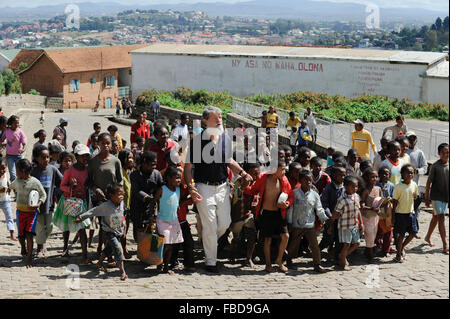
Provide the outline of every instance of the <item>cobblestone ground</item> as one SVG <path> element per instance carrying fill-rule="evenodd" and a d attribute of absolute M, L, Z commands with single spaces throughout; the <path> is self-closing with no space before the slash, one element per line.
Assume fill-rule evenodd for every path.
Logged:
<path fill-rule="evenodd" d="M 442 244 L 437 229 L 432 237 L 436 247 L 430 247 L 421 239 L 414 239 L 407 249 L 407 260 L 404 264 L 393 263 L 393 257 L 380 258 L 375 264 L 368 267 L 363 256 L 364 242 L 349 260 L 353 271 L 346 272 L 335 270 L 331 263 L 326 262 L 327 252 L 322 253 L 324 267 L 329 271 L 324 274 L 315 274 L 312 270 L 312 260 L 309 256 L 293 259 L 297 270 L 290 270 L 286 275 L 280 272 L 267 275 L 262 264 L 257 264 L 256 269 L 242 266 L 238 263 L 232 264 L 223 256 L 219 257 L 221 273 L 215 276 L 204 272 L 201 251 L 197 243 L 196 251 L 198 272 L 191 274 L 177 269 L 173 275 L 157 273 L 155 266 L 147 266 L 139 262 L 135 254 L 136 244 L 130 239 L 128 243 L 134 257 L 124 263 L 129 279 L 124 282 L 120 281 L 118 269 L 110 269 L 108 274 L 99 273 L 95 265 L 79 266 L 79 287 L 70 288 L 69 275 L 74 274 L 68 270 L 81 261 L 81 252 L 79 244 L 74 245 L 71 251 L 71 257 L 60 257 L 62 246 L 62 233 L 55 228 L 48 242 L 49 257 L 42 259 L 36 259 L 34 268 L 27 270 L 20 254 L 19 244 L 9 241 L 3 214 L 0 214 L 0 291 L 3 298 L 182 298 L 190 299 L 205 298 L 250 298 L 275 299 L 298 298 L 302 299 L 355 298 L 428 298 L 432 299 L 449 298 L 449 256 L 442 253 Z M 109 122 L 100 116 L 86 113 L 64 113 L 71 121 L 68 128 L 70 140 L 77 139 L 84 141 L 90 132 L 94 121 L 100 119 L 105 129 Z M 23 127 L 29 137 L 39 128 L 38 114 L 26 114 L 21 117 Z M 423 238 L 428 228 L 431 213 L 422 211 L 419 235 Z M 61 114 L 49 114 L 47 118 L 49 123 L 48 134 Z M 195 216 L 190 213 L 189 219 L 196 242 Z M 127 140 L 130 130 L 118 125 L 120 134 Z M 95 249 L 90 249 L 90 257 L 96 259 Z M 448 220 L 446 216 L 446 227 L 448 235 Z"/>

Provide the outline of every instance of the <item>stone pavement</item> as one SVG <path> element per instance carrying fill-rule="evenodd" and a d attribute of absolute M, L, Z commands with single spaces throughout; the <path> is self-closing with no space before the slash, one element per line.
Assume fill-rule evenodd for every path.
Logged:
<path fill-rule="evenodd" d="M 383 258 L 373 265 L 368 266 L 363 256 L 364 242 L 349 260 L 353 270 L 348 272 L 338 271 L 324 258 L 324 267 L 329 271 L 324 274 L 317 274 L 312 271 L 312 259 L 301 257 L 293 260 L 298 270 L 291 270 L 286 274 L 279 272 L 268 275 L 264 270 L 264 265 L 257 264 L 256 269 L 242 266 L 238 263 L 232 264 L 223 256 L 219 257 L 221 272 L 217 275 L 210 275 L 203 270 L 202 252 L 198 244 L 195 227 L 195 217 L 192 213 L 188 216 L 197 245 L 196 252 L 198 272 L 192 274 L 177 270 L 174 275 L 158 274 L 155 266 L 147 266 L 139 262 L 135 254 L 136 244 L 131 240 L 131 229 L 129 244 L 133 257 L 124 263 L 129 279 L 124 282 L 120 281 L 118 269 L 110 269 L 108 274 L 99 273 L 95 265 L 77 266 L 81 259 L 81 252 L 79 244 L 74 245 L 69 258 L 60 257 L 63 242 L 61 231 L 55 227 L 48 243 L 49 256 L 45 259 L 36 259 L 34 268 L 27 270 L 20 254 L 19 244 L 9 241 L 4 216 L 0 212 L 0 291 L 2 298 L 156 298 L 170 299 L 174 298 L 191 299 L 206 298 L 277 299 L 296 298 L 300 299 L 357 298 L 394 298 L 409 299 L 414 298 L 429 299 L 449 298 L 449 256 L 442 253 L 442 243 L 436 228 L 432 238 L 436 246 L 430 247 L 421 239 L 414 239 L 407 249 L 407 260 L 404 264 L 393 263 L 393 257 Z M 63 114 L 71 120 L 68 129 L 70 142 L 76 138 L 84 142 L 92 130 L 92 123 L 99 119 L 105 129 L 109 123 L 100 113 L 67 112 Z M 32 133 L 39 129 L 38 114 L 29 113 L 21 115 L 21 122 L 32 146 Z M 430 213 L 422 211 L 419 236 L 424 237 L 431 217 Z M 46 129 L 49 136 L 61 113 L 47 114 Z M 125 139 L 129 139 L 129 128 L 115 124 L 119 127 L 119 132 Z M 95 249 L 90 249 L 90 258 L 96 258 Z M 448 235 L 449 224 L 446 217 L 446 227 Z M 79 276 L 77 280 L 71 281 L 70 278 Z M 327 253 L 323 252 L 321 257 L 326 257 Z"/>
<path fill-rule="evenodd" d="M 415 239 L 407 248 L 407 261 L 402 264 L 394 263 L 391 257 L 380 258 L 378 262 L 368 267 L 363 256 L 363 244 L 349 260 L 353 270 L 346 272 L 337 270 L 325 259 L 327 252 L 322 253 L 324 267 L 329 271 L 324 274 L 317 274 L 312 271 L 312 259 L 301 257 L 293 260 L 297 270 L 290 270 L 286 275 L 280 272 L 269 274 L 264 271 L 264 265 L 257 264 L 256 269 L 241 266 L 240 261 L 232 265 L 223 254 L 219 260 L 221 271 L 218 275 L 206 273 L 203 268 L 202 253 L 197 241 L 196 251 L 198 272 L 191 274 L 177 269 L 173 275 L 157 273 L 155 266 L 147 266 L 139 262 L 135 254 L 136 244 L 129 238 L 128 244 L 134 257 L 124 263 L 129 279 L 124 282 L 120 281 L 118 269 L 110 269 L 107 274 L 99 273 L 95 265 L 77 266 L 81 259 L 81 250 L 79 244 L 74 245 L 71 250 L 72 257 L 60 257 L 62 246 L 62 232 L 55 227 L 48 243 L 49 256 L 45 259 L 36 259 L 33 269 L 27 269 L 20 255 L 19 244 L 9 241 L 4 216 L 0 216 L 0 291 L 3 298 L 165 298 L 197 299 L 202 298 L 278 299 L 295 298 L 321 299 L 336 298 L 350 299 L 359 298 L 399 298 L 404 299 L 419 298 L 424 299 L 449 298 L 449 256 L 442 253 L 442 244 L 436 229 L 432 239 L 437 246 L 429 248 L 422 239 Z M 424 238 L 431 214 L 422 211 L 419 234 Z M 191 213 L 189 217 L 196 242 L 195 216 Z M 96 249 L 90 249 L 90 257 L 96 259 Z M 69 277 L 80 275 L 73 283 Z M 448 218 L 446 218 L 446 228 L 448 231 Z"/>

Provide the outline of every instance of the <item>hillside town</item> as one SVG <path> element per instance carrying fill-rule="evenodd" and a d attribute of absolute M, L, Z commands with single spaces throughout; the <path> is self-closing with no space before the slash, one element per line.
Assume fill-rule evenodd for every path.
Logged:
<path fill-rule="evenodd" d="M 62 15 L 51 19 L 28 22 L 14 22 L 0 23 L 0 49 L 13 49 L 55 47 L 79 47 L 101 45 L 118 45 L 149 44 L 159 42 L 169 42 L 183 44 L 275 45 L 328 46 L 339 46 L 357 48 L 401 49 L 436 51 L 448 51 L 448 32 L 449 18 L 437 18 L 436 23 L 431 26 L 416 26 L 404 27 L 390 24 L 377 29 L 369 29 L 362 23 L 345 21 L 325 22 L 307 22 L 280 19 L 276 20 L 233 17 L 209 17 L 203 12 L 185 12 L 149 10 L 127 10 L 115 16 L 91 17 L 81 17 L 79 30 L 66 28 L 66 16 Z"/>

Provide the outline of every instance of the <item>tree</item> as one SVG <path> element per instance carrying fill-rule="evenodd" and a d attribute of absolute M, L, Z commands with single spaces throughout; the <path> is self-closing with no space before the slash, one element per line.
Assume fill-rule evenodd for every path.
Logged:
<path fill-rule="evenodd" d="M 431 51 L 438 46 L 438 42 L 437 33 L 435 30 L 430 30 L 426 32 L 425 38 L 426 50 Z"/>
<path fill-rule="evenodd" d="M 436 28 L 436 30 L 440 31 L 442 27 L 442 20 L 439 16 L 436 20 L 435 24 Z"/>
<path fill-rule="evenodd" d="M 449 28 L 449 16 L 446 16 L 443 22 L 443 27 L 444 31 L 448 32 Z"/>
<path fill-rule="evenodd" d="M 11 94 L 18 94 L 22 93 L 20 80 L 18 76 L 14 74 L 11 70 L 7 70 L 0 73 L 2 76 L 2 80 L 4 88 L 4 94 L 8 95 Z"/>

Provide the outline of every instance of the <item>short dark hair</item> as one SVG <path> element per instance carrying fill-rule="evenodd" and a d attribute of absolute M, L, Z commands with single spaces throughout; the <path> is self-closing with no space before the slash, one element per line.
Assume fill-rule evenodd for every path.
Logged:
<path fill-rule="evenodd" d="M 78 140 L 74 140 L 72 144 L 72 148 L 74 148 L 78 145 L 82 143 Z"/>
<path fill-rule="evenodd" d="M 286 162 L 282 160 L 278 161 L 278 166 L 277 167 L 279 168 L 283 166 L 284 164 L 286 167 Z"/>
<path fill-rule="evenodd" d="M 362 175 L 362 176 L 364 180 L 368 180 L 369 177 L 371 173 L 376 172 L 377 172 L 374 168 L 370 167 L 366 169 L 365 169 Z"/>
<path fill-rule="evenodd" d="M 243 165 L 243 169 L 248 172 L 249 170 L 257 168 L 259 169 L 261 165 L 258 161 L 254 163 L 250 162 L 245 162 Z"/>
<path fill-rule="evenodd" d="M 368 159 L 363 159 L 362 161 L 361 159 L 360 165 L 360 169 L 363 173 L 367 168 L 371 168 L 372 166 L 372 162 Z"/>
<path fill-rule="evenodd" d="M 352 155 L 356 156 L 356 157 L 358 156 L 358 152 L 357 150 L 352 148 L 353 149 L 349 149 L 347 153 L 347 157 L 351 156 Z"/>
<path fill-rule="evenodd" d="M 187 118 L 188 116 L 189 118 L 189 114 L 185 113 L 183 113 L 182 115 L 181 113 L 180 119 L 182 120 Z"/>
<path fill-rule="evenodd" d="M 318 156 L 314 157 L 313 157 L 310 162 L 310 165 L 317 165 L 317 166 L 322 164 L 322 159 Z"/>
<path fill-rule="evenodd" d="M 100 133 L 102 134 L 98 135 L 98 140 L 99 142 L 103 140 L 105 138 L 107 138 L 112 139 L 111 135 L 109 133 L 103 132 L 105 133 Z"/>
<path fill-rule="evenodd" d="M 111 183 L 107 185 L 106 190 L 106 194 L 109 198 L 110 197 L 115 194 L 120 190 L 123 189 L 123 186 L 117 183 Z"/>
<path fill-rule="evenodd" d="M 400 147 L 400 143 L 398 141 L 394 140 L 393 140 L 389 142 L 388 145 L 388 150 L 390 150 L 396 146 L 397 146 L 397 143 Z"/>
<path fill-rule="evenodd" d="M 117 126 L 113 125 L 109 125 L 111 126 L 108 126 L 107 131 L 110 131 L 117 132 L 118 130 Z"/>
<path fill-rule="evenodd" d="M 310 177 L 311 177 L 311 171 L 306 169 L 302 169 L 299 173 L 299 180 L 303 178 Z"/>
<path fill-rule="evenodd" d="M 130 154 L 132 153 L 131 150 L 126 149 L 122 149 L 124 150 L 119 151 L 118 158 L 121 163 L 122 167 L 124 167 L 126 162 L 128 159 Z"/>
<path fill-rule="evenodd" d="M 49 145 L 48 149 L 51 156 L 53 154 L 61 153 L 62 151 L 61 147 L 57 145 Z M 37 158 L 39 156 L 34 156 L 34 149 L 33 151 L 33 157 Z"/>
<path fill-rule="evenodd" d="M 32 155 L 33 158 L 36 159 L 40 156 L 43 151 L 49 151 L 49 149 L 44 145 L 37 145 L 37 146 L 33 148 Z"/>
<path fill-rule="evenodd" d="M 93 125 L 94 131 L 96 128 L 97 127 L 102 125 L 98 122 L 95 122 Z"/>
<path fill-rule="evenodd" d="M 59 161 L 57 162 L 61 164 L 64 159 L 68 157 L 70 157 L 72 160 L 73 161 L 75 160 L 75 156 L 71 153 L 67 151 L 63 151 L 65 152 L 60 153 L 58 160 Z"/>
<path fill-rule="evenodd" d="M 335 166 L 336 163 L 340 163 L 344 165 L 348 164 L 347 163 L 346 159 L 343 157 L 339 157 L 333 160 Z"/>
<path fill-rule="evenodd" d="M 169 177 L 173 177 L 181 171 L 178 167 L 174 166 L 168 166 L 164 174 L 164 178 L 165 178 L 167 182 L 167 180 Z"/>
<path fill-rule="evenodd" d="M 449 146 L 449 144 L 447 143 L 441 143 L 438 147 L 438 154 L 442 152 L 441 151 L 445 148 L 448 148 Z"/>
<path fill-rule="evenodd" d="M 396 121 L 400 120 L 404 121 L 404 116 L 400 115 L 399 114 L 396 118 Z"/>
<path fill-rule="evenodd" d="M 298 162 L 294 162 L 296 161 L 292 162 L 289 166 L 289 171 L 291 171 L 291 170 L 299 168 L 300 169 L 302 168 L 301 164 Z"/>
<path fill-rule="evenodd" d="M 148 151 L 144 151 L 146 152 L 143 152 L 140 158 L 141 163 L 150 163 L 156 161 L 157 157 L 157 154 L 153 152 Z"/>
<path fill-rule="evenodd" d="M 19 117 L 15 115 L 11 115 L 8 119 L 7 122 L 7 126 L 11 126 L 13 122 L 16 122 L 14 121 L 19 120 Z"/>
<path fill-rule="evenodd" d="M 337 158 L 342 157 L 346 157 L 343 155 L 345 154 L 339 151 L 335 151 L 332 156 L 332 160 L 335 161 L 336 161 Z"/>
<path fill-rule="evenodd" d="M 357 185 L 358 183 L 358 178 L 357 180 L 356 176 L 351 175 L 347 175 L 346 177 L 345 175 L 344 182 L 343 181 L 344 185 L 344 186 L 348 186 L 348 185 L 356 183 Z"/>
<path fill-rule="evenodd" d="M 26 174 L 30 174 L 32 169 L 32 165 L 28 159 L 21 159 L 16 162 L 16 164 L 17 170 L 25 173 Z"/>
<path fill-rule="evenodd" d="M 345 168 L 342 167 L 332 166 L 331 171 L 331 176 L 333 176 L 339 171 L 343 171 L 344 174 L 346 172 Z"/>
<path fill-rule="evenodd" d="M 413 165 L 409 163 L 404 165 L 403 165 L 401 169 L 401 175 L 403 175 L 406 171 L 408 169 L 412 168 L 414 172 L 415 169 L 414 165 Z"/>

